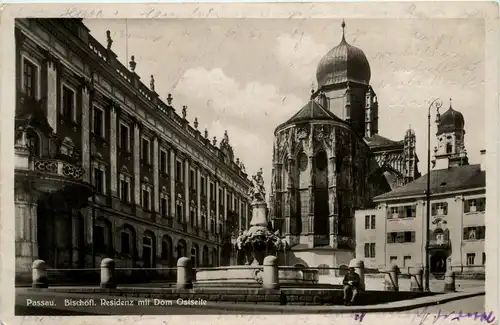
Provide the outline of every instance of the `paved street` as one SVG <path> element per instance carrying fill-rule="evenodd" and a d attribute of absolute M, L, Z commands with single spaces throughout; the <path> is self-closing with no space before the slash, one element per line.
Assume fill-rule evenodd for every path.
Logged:
<path fill-rule="evenodd" d="M 449 312 L 447 313 L 455 312 L 457 313 L 461 311 L 465 313 L 484 312 L 485 296 L 481 295 L 482 296 L 470 297 L 472 298 L 457 300 L 437 305 L 420 308 L 421 311 L 425 310 L 426 313 L 436 314 L 440 312 Z"/>
<path fill-rule="evenodd" d="M 464 291 L 475 290 L 479 289 L 484 288 L 485 284 L 485 280 L 474 280 L 456 279 L 456 287 L 457 291 Z M 384 290 L 384 277 L 365 277 L 365 285 L 367 290 Z M 444 280 L 439 280 L 433 279 L 429 282 L 431 291 L 438 292 L 442 292 L 444 288 Z M 342 282 L 343 278 L 339 277 L 327 276 L 320 276 L 319 283 L 339 284 L 343 283 Z M 410 288 L 410 279 L 399 279 L 399 284 L 400 290 L 404 291 L 408 291 Z"/>

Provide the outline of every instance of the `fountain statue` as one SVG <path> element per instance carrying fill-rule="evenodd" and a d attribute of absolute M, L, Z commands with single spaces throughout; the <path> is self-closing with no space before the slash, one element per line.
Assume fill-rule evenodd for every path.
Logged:
<path fill-rule="evenodd" d="M 241 231 L 239 236 L 236 241 L 236 248 L 238 255 L 243 254 L 246 258 L 246 264 L 257 265 L 262 265 L 265 256 L 270 255 L 275 255 L 278 251 L 285 250 L 287 246 L 286 241 L 280 238 L 279 230 L 273 233 L 269 227 L 269 223 L 266 216 L 267 212 L 267 204 L 265 200 L 265 189 L 264 184 L 262 167 L 257 174 L 252 176 L 252 185 L 249 191 L 249 195 L 251 199 L 252 217 L 249 230 Z"/>

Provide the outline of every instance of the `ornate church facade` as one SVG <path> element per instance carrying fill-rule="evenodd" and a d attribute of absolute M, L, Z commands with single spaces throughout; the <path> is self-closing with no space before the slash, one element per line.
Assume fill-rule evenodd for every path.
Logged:
<path fill-rule="evenodd" d="M 310 101 L 290 119 L 276 128 L 275 133 L 270 201 L 270 214 L 274 227 L 284 235 L 291 247 L 291 252 L 285 257 L 287 265 L 300 264 L 311 267 L 324 266 L 336 266 L 347 264 L 354 256 L 355 243 L 354 224 L 354 209 L 371 206 L 371 198 L 404 185 L 420 176 L 417 167 L 418 160 L 415 150 L 415 134 L 410 128 L 402 141 L 394 141 L 379 135 L 378 120 L 379 105 L 376 94 L 370 85 L 371 72 L 369 63 L 363 51 L 347 43 L 344 33 L 344 22 L 341 42 L 324 56 L 319 63 L 316 74 L 318 89 L 312 91 Z"/>

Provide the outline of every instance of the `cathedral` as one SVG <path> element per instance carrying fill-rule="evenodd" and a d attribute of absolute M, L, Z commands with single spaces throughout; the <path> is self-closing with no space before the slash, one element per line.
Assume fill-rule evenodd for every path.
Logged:
<path fill-rule="evenodd" d="M 371 206 L 373 197 L 405 185 L 420 176 L 417 166 L 418 160 L 415 150 L 415 134 L 411 129 L 407 130 L 403 140 L 394 141 L 379 135 L 378 118 L 379 107 L 376 93 L 370 85 L 371 72 L 369 63 L 363 51 L 347 42 L 344 32 L 345 26 L 343 21 L 341 43 L 329 51 L 319 62 L 316 74 L 318 89 L 313 90 L 309 102 L 293 116 L 276 128 L 274 134 L 273 163 L 269 212 L 274 226 L 287 240 L 291 248 L 290 252 L 283 257 L 286 264 L 313 267 L 346 265 L 354 256 L 355 243 L 354 224 L 354 210 Z"/>

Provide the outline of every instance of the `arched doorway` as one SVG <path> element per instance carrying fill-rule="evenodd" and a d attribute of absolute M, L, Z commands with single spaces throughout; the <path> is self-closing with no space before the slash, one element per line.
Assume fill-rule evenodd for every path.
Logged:
<path fill-rule="evenodd" d="M 208 247 L 206 246 L 203 247 L 202 256 L 202 265 L 204 266 L 208 266 L 209 264 L 209 256 Z"/>
<path fill-rule="evenodd" d="M 164 235 L 162 241 L 162 247 L 161 258 L 164 264 L 167 264 L 168 267 L 173 266 L 172 244 L 172 239 L 167 235 Z"/>
<path fill-rule="evenodd" d="M 434 274 L 438 274 L 440 275 L 446 272 L 447 264 L 447 255 L 444 251 L 440 250 L 431 253 L 430 262 L 430 272 Z"/>
<path fill-rule="evenodd" d="M 199 265 L 199 250 L 198 245 L 194 244 L 193 245 L 191 249 L 191 258 L 192 266 L 194 267 L 198 267 Z"/>
<path fill-rule="evenodd" d="M 155 248 L 156 246 L 155 241 L 155 237 L 153 233 L 149 231 L 144 232 L 143 243 L 143 255 L 142 253 L 143 261 L 143 267 L 146 268 L 154 268 L 155 266 Z"/>

